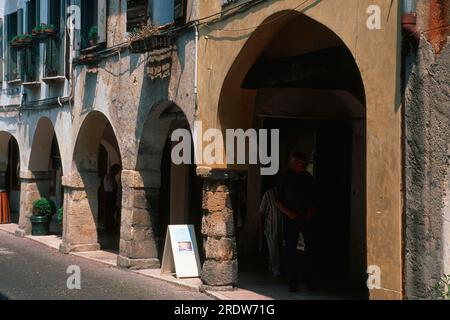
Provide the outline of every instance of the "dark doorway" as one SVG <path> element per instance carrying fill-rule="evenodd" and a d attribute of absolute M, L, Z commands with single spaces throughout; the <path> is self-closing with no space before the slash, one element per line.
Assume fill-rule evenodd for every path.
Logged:
<path fill-rule="evenodd" d="M 170 139 L 166 139 L 165 145 L 162 157 L 161 168 L 161 181 L 159 201 L 159 210 L 157 220 L 158 236 L 159 240 L 157 244 L 158 246 L 158 259 L 162 262 L 165 240 L 168 226 L 170 223 L 170 210 L 171 205 L 170 201 L 171 187 L 171 147 L 172 143 Z"/>
<path fill-rule="evenodd" d="M 50 232 L 55 235 L 62 236 L 63 228 L 61 217 L 59 215 L 59 210 L 63 208 L 64 194 L 64 189 L 62 185 L 62 178 L 63 174 L 62 165 L 59 147 L 57 138 L 55 133 L 53 136 L 50 155 L 50 167 L 51 177 L 49 194 L 49 198 L 55 203 L 55 207 L 56 211 L 52 218 L 50 226 Z"/>
<path fill-rule="evenodd" d="M 322 290 L 330 291 L 347 296 L 353 296 L 364 297 L 366 290 L 363 283 L 353 283 L 352 278 L 364 278 L 364 267 L 359 270 L 361 274 L 356 277 L 350 274 L 351 270 L 350 266 L 351 256 L 361 254 L 351 248 L 352 200 L 352 176 L 356 171 L 352 169 L 353 164 L 352 147 L 352 120 L 309 119 L 267 118 L 263 121 L 265 129 L 280 129 L 280 169 L 279 174 L 288 169 L 289 157 L 292 152 L 296 151 L 306 153 L 309 158 L 308 171 L 316 179 L 318 195 L 318 211 L 316 218 L 313 238 L 315 250 L 313 255 L 315 284 Z M 301 236 L 298 247 L 299 271 L 300 279 L 306 283 L 305 274 L 304 243 Z M 277 185 L 278 176 L 263 176 L 261 180 L 261 196 L 267 190 Z M 264 250 L 264 254 L 268 260 L 268 252 Z M 359 241 L 366 242 L 362 237 Z"/>
<path fill-rule="evenodd" d="M 98 174 L 100 182 L 100 186 L 98 189 L 98 222 L 97 226 L 98 234 L 98 240 L 102 250 L 118 253 L 119 249 L 120 237 L 121 213 L 121 188 L 120 173 L 121 167 L 119 158 L 117 158 L 118 153 L 113 146 L 106 141 L 102 142 L 99 147 L 98 158 Z M 106 127 L 104 137 L 108 137 L 108 130 L 109 126 Z M 113 172 L 118 165 L 119 174 L 114 174 Z"/>
<path fill-rule="evenodd" d="M 19 205 L 20 193 L 20 180 L 19 176 L 20 172 L 20 164 L 19 149 L 18 144 L 15 138 L 11 137 L 8 144 L 8 163 L 5 180 L 6 190 L 7 191 L 10 204 L 11 216 L 11 222 L 17 224 L 19 223 L 20 209 Z"/>
<path fill-rule="evenodd" d="M 201 264 L 203 260 L 204 255 L 203 250 L 203 237 L 201 233 L 202 209 L 202 180 L 197 176 L 195 165 L 189 164 L 173 165 L 171 158 L 172 148 L 174 144 L 169 136 L 166 142 L 162 156 L 161 169 L 161 181 L 159 201 L 159 208 L 157 224 L 159 237 L 158 246 L 158 258 L 162 261 L 167 228 L 169 224 L 190 224 L 194 225 Z M 184 186 L 184 188 L 174 190 L 175 184 L 177 187 Z M 185 195 L 178 197 L 177 190 Z M 185 213 L 176 212 L 177 209 L 183 210 Z M 194 149 L 190 153 L 194 156 Z M 176 203 L 180 201 L 184 203 Z"/>

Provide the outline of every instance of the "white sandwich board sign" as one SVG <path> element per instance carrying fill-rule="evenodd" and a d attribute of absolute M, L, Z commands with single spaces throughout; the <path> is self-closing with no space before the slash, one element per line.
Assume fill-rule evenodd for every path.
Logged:
<path fill-rule="evenodd" d="M 176 275 L 177 278 L 193 278 L 200 277 L 201 268 L 194 227 L 193 225 L 169 225 L 166 236 L 163 257 L 161 272 L 163 274 L 171 273 Z"/>

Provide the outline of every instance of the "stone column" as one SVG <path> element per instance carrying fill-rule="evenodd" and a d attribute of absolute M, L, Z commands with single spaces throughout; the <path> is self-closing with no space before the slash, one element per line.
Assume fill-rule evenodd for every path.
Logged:
<path fill-rule="evenodd" d="M 203 265 L 201 277 L 204 290 L 231 290 L 237 285 L 238 277 L 238 266 L 235 231 L 234 217 L 230 192 L 230 183 L 233 178 L 233 174 L 225 171 L 212 171 L 208 168 L 198 168 L 196 173 L 204 179 L 203 196 L 203 208 L 202 231 L 204 238 L 205 261 Z"/>
<path fill-rule="evenodd" d="M 158 258 L 158 243 L 159 239 L 154 228 L 158 208 L 159 196 L 159 186 L 160 172 L 153 173 L 128 170 L 122 170 L 122 201 L 120 251 L 117 262 L 118 267 L 132 269 L 137 269 L 160 268 L 160 262 Z M 149 178 L 144 180 L 143 176 Z"/>
<path fill-rule="evenodd" d="M 81 172 L 80 174 L 74 173 L 69 176 L 62 177 L 62 184 L 64 188 L 63 227 L 63 237 L 60 249 L 61 253 L 92 251 L 100 250 L 97 233 L 98 209 L 98 202 L 97 195 L 99 184 L 99 179 L 96 172 Z"/>
<path fill-rule="evenodd" d="M 15 233 L 16 236 L 23 237 L 31 234 L 32 225 L 31 227 L 30 217 L 33 215 L 33 202 L 38 199 L 44 197 L 48 197 L 51 179 L 51 172 L 44 172 L 22 171 L 20 175 L 21 190 L 20 195 L 20 209 L 19 226 Z"/>

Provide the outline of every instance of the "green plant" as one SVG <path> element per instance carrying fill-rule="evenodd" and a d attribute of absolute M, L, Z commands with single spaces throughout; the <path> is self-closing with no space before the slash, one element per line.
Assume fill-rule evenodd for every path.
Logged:
<path fill-rule="evenodd" d="M 58 220 L 59 224 L 62 224 L 63 222 L 63 207 L 62 207 L 58 209 Z"/>
<path fill-rule="evenodd" d="M 97 39 L 98 37 L 98 27 L 96 26 L 92 26 L 90 30 L 88 35 L 89 39 Z"/>
<path fill-rule="evenodd" d="M 53 24 L 40 23 L 39 25 L 32 29 L 32 34 L 35 35 L 42 34 L 46 32 L 54 33 L 55 28 Z"/>
<path fill-rule="evenodd" d="M 51 216 L 56 213 L 55 212 L 56 208 L 55 203 L 51 200 L 44 198 L 36 200 L 33 203 L 33 214 L 37 216 Z"/>
<path fill-rule="evenodd" d="M 46 24 L 44 23 L 40 23 L 39 25 L 32 29 L 32 32 L 35 33 L 40 33 L 44 32 L 45 28 L 46 28 Z"/>
<path fill-rule="evenodd" d="M 26 34 L 15 35 L 17 36 L 13 37 L 12 41 L 28 41 L 32 40 L 32 36 L 30 34 L 24 33 Z"/>
<path fill-rule="evenodd" d="M 10 45 L 14 47 L 19 48 L 27 46 L 31 44 L 32 42 L 32 36 L 29 34 L 25 34 L 27 33 L 23 34 L 22 34 L 14 36 L 10 42 Z"/>
<path fill-rule="evenodd" d="M 443 275 L 436 283 L 432 288 L 433 293 L 434 297 L 433 298 L 445 300 L 450 300 L 450 275 Z"/>

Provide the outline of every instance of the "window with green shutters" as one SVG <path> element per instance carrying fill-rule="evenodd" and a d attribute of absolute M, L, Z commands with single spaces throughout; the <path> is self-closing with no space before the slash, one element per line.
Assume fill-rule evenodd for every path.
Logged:
<path fill-rule="evenodd" d="M 127 33 L 134 30 L 139 29 L 148 24 L 149 20 L 149 0 L 127 0 Z"/>
<path fill-rule="evenodd" d="M 178 23 L 186 23 L 186 9 L 187 1 L 185 0 L 174 0 L 174 20 Z"/>
<path fill-rule="evenodd" d="M 91 31 L 94 28 L 98 27 L 98 0 L 82 0 L 81 12 L 82 12 L 81 38 L 81 47 L 86 48 L 90 47 L 90 35 Z"/>
<path fill-rule="evenodd" d="M 64 76 L 64 69 L 65 65 L 64 61 L 65 53 L 64 39 L 65 33 L 64 29 L 65 21 L 65 16 L 66 0 L 48 0 L 48 23 L 54 26 L 57 35 L 49 38 L 46 43 L 45 68 L 44 75 L 46 78 L 60 76 Z"/>
<path fill-rule="evenodd" d="M 9 44 L 14 37 L 18 34 L 18 14 L 19 13 L 15 12 L 6 16 L 6 46 L 5 44 L 6 50 L 6 80 L 9 81 L 20 79 L 18 67 L 18 53 L 16 49 L 12 48 Z"/>
<path fill-rule="evenodd" d="M 4 78 L 3 69 L 4 57 L 3 52 L 4 40 L 3 42 L 4 37 L 3 30 L 3 20 L 4 19 L 0 18 L 0 84 L 2 83 Z"/>
<path fill-rule="evenodd" d="M 24 68 L 25 68 L 24 72 L 25 82 L 33 82 L 39 80 L 40 51 L 40 47 L 38 44 L 34 44 L 34 45 L 26 49 L 26 54 Z M 26 33 L 31 34 L 33 29 L 40 23 L 40 0 L 31 0 L 26 3 L 26 14 L 27 24 Z"/>

